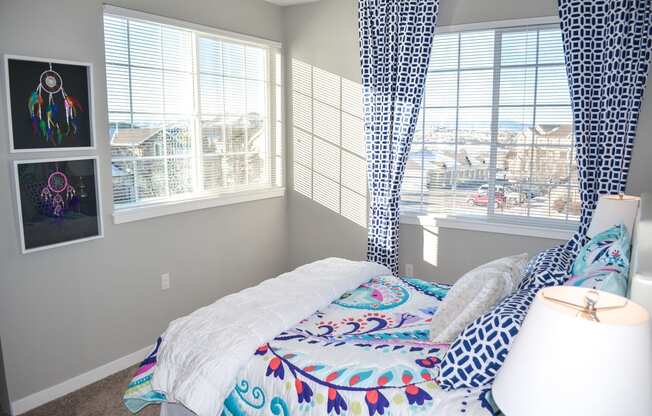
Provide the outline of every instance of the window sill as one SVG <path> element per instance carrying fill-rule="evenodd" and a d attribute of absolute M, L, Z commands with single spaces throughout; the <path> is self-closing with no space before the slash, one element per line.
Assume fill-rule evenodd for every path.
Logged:
<path fill-rule="evenodd" d="M 558 227 L 554 226 L 550 227 L 542 225 L 525 225 L 484 220 L 477 220 L 472 218 L 454 217 L 440 217 L 433 215 L 413 215 L 401 215 L 401 223 L 406 224 L 426 226 L 433 226 L 443 228 L 455 229 L 522 236 L 561 240 L 568 240 L 574 235 L 574 229 Z"/>
<path fill-rule="evenodd" d="M 113 220 L 114 224 L 120 224 L 152 218 L 210 208 L 247 202 L 284 196 L 285 192 L 285 188 L 273 188 L 254 191 L 246 191 L 207 197 L 193 199 L 160 203 L 129 208 L 116 209 L 113 213 Z"/>

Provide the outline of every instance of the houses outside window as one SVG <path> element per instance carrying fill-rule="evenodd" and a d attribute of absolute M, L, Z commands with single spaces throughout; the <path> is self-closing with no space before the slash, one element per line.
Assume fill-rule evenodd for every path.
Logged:
<path fill-rule="evenodd" d="M 571 110 L 561 36 L 558 26 L 536 26 L 442 33 L 435 36 L 422 108 L 408 161 L 402 188 L 402 212 L 471 218 L 511 223 L 570 226 L 578 220 L 580 207 Z"/>

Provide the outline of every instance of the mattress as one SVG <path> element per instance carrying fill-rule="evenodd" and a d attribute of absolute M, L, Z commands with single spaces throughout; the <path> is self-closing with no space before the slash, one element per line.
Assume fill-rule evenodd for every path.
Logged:
<path fill-rule="evenodd" d="M 238 374 L 235 387 L 224 403 L 223 415 L 370 415 L 411 415 L 421 413 L 431 415 L 488 415 L 494 413 L 488 390 L 464 390 L 445 392 L 436 383 L 440 363 L 448 348 L 448 344 L 434 344 L 429 339 L 429 323 L 439 304 L 449 291 L 449 286 L 411 278 L 379 276 L 344 294 L 337 300 L 259 346 Z M 139 400 L 144 403 L 166 402 L 165 395 L 149 390 L 137 374 L 125 396 L 126 400 Z M 193 414 L 178 404 L 164 404 L 161 414 L 167 416 L 189 416 Z"/>

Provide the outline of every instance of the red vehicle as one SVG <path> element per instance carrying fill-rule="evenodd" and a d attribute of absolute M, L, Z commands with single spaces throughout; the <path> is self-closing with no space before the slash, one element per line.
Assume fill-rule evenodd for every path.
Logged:
<path fill-rule="evenodd" d="M 468 198 L 467 203 L 471 206 L 481 206 L 486 207 L 489 202 L 489 197 L 488 193 L 484 192 L 477 192 Z M 500 208 L 504 207 L 505 203 L 505 198 L 503 192 L 497 192 L 495 195 L 495 201 L 496 207 Z"/>

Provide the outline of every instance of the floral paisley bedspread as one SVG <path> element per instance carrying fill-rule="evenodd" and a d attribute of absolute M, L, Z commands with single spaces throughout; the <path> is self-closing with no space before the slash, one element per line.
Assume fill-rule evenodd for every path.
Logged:
<path fill-rule="evenodd" d="M 258 348 L 238 375 L 236 387 L 226 399 L 222 415 L 282 415 L 286 416 L 317 415 L 489 415 L 494 414 L 488 390 L 464 390 L 445 392 L 434 382 L 448 345 L 430 343 L 428 327 L 440 301 L 446 296 L 449 286 L 426 282 L 418 279 L 383 276 L 374 278 L 356 289 L 346 293 L 327 307 L 317 312 Z M 149 403 L 166 401 L 166 396 L 151 389 L 151 375 L 156 363 L 157 348 L 140 366 L 123 398 L 129 410 L 136 412 Z"/>

